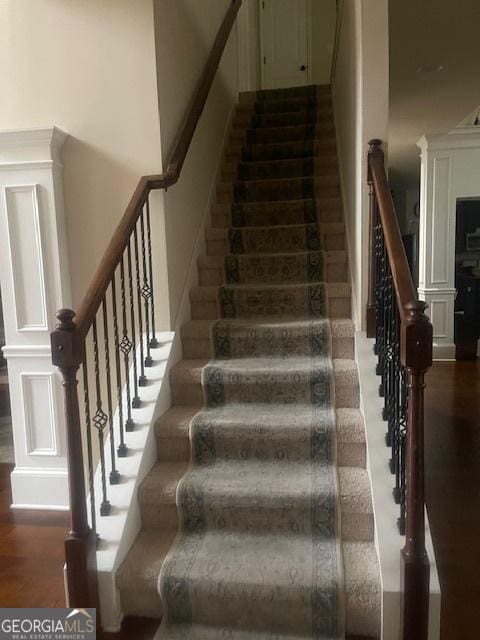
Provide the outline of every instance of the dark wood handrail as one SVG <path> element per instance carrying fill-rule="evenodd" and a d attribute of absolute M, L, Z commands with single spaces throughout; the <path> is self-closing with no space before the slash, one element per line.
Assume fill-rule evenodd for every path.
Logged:
<path fill-rule="evenodd" d="M 425 375 L 432 363 L 433 330 L 425 311 L 428 306 L 418 298 L 405 252 L 394 204 L 389 187 L 380 140 L 371 140 L 368 158 L 368 181 L 370 189 L 370 249 L 367 315 L 367 335 L 388 344 L 388 353 L 379 358 L 379 366 L 388 369 L 388 388 L 381 387 L 383 395 L 390 394 L 386 407 L 397 403 L 397 409 L 402 412 L 402 401 L 396 391 L 392 392 L 391 385 L 398 390 L 402 376 L 400 364 L 404 367 L 407 395 L 404 502 L 405 545 L 401 553 L 403 574 L 402 640 L 427 640 L 428 632 L 429 585 L 429 562 L 425 546 L 424 427 L 424 399 Z M 381 275 L 376 282 L 377 270 L 383 270 L 383 249 L 379 249 L 377 241 L 385 248 L 391 280 Z M 389 287 L 388 282 L 392 283 L 393 293 L 385 296 L 380 290 Z M 401 326 L 394 320 L 397 308 Z M 378 353 L 379 346 L 377 341 L 375 347 Z"/>
<path fill-rule="evenodd" d="M 418 300 L 406 254 L 385 168 L 384 159 L 384 154 L 380 146 L 381 140 L 374 140 L 370 142 L 371 150 L 369 156 L 369 171 L 378 203 L 378 212 L 381 219 L 385 241 L 391 267 L 395 290 L 397 295 L 398 305 L 402 320 L 406 319 L 406 310 L 408 305 Z"/>
<path fill-rule="evenodd" d="M 161 175 L 142 176 L 124 213 L 109 243 L 102 259 L 78 308 L 75 319 L 75 339 L 82 343 L 90 328 L 117 266 L 126 247 L 144 205 L 151 190 L 170 188 L 178 181 L 199 120 L 209 94 L 219 64 L 238 12 L 242 4 L 242 0 L 233 0 L 221 25 L 193 97 L 177 137 L 165 171 Z M 76 352 L 81 353 L 80 344 Z"/>
<path fill-rule="evenodd" d="M 123 438 L 125 432 L 134 428 L 130 410 L 140 407 L 138 388 L 148 383 L 143 369 L 153 364 L 149 349 L 158 347 L 155 331 L 149 195 L 152 190 L 169 188 L 179 180 L 184 163 L 242 1 L 232 0 L 218 32 L 199 81 L 176 138 L 164 174 L 141 177 L 76 313 L 68 308 L 57 313 L 58 325 L 51 335 L 52 361 L 61 371 L 64 391 L 71 517 L 71 527 L 65 546 L 68 605 L 75 608 L 98 607 L 99 601 L 96 550 L 97 541 L 94 478 L 95 470 L 92 455 L 92 429 L 98 432 L 102 489 L 100 515 L 108 515 L 110 511 L 107 490 L 104 431 L 110 438 L 110 484 L 117 484 L 121 475 L 116 467 L 117 459 L 127 456 L 128 448 Z M 94 414 L 90 414 L 90 407 L 86 342 L 89 334 L 92 338 L 96 399 Z M 82 432 L 77 376 L 81 366 L 83 374 L 83 397 L 85 428 Z M 118 404 L 118 431 L 113 427 L 112 368 L 114 371 Z M 99 311 L 103 320 L 103 360 L 99 357 L 97 327 Z M 86 456 L 90 487 L 90 523 L 87 513 L 84 462 Z M 102 405 L 100 375 L 105 372 L 107 391 L 106 405 Z M 110 347 L 113 343 L 115 356 L 111 358 Z M 108 317 L 111 312 L 113 323 L 110 329 Z M 133 381 L 130 380 L 130 363 L 133 369 Z M 115 440 L 118 436 L 120 445 L 115 450 Z M 122 418 L 124 408 L 127 414 Z"/>

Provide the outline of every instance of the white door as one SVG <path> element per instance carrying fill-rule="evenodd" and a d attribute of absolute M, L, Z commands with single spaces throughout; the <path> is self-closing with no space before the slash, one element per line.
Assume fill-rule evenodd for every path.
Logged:
<path fill-rule="evenodd" d="M 272 89 L 306 85 L 309 81 L 308 38 L 308 6 L 309 0 L 260 0 L 261 48 L 262 88 L 267 89 Z"/>

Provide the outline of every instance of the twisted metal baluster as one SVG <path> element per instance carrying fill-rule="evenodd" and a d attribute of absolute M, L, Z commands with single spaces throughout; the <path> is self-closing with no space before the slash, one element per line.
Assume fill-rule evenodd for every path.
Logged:
<path fill-rule="evenodd" d="M 123 254 L 120 263 L 121 294 L 122 312 L 122 339 L 119 346 L 124 355 L 124 372 L 126 383 L 127 415 L 127 419 L 125 424 L 125 428 L 127 432 L 133 431 L 134 427 L 131 411 L 130 371 L 129 370 L 129 357 L 132 347 L 132 343 L 128 337 L 127 315 L 126 306 L 125 274 L 124 265 L 124 258 Z"/>
<path fill-rule="evenodd" d="M 114 330 L 115 350 L 116 376 L 117 399 L 119 422 L 119 428 L 120 442 L 117 451 L 119 457 L 126 457 L 128 453 L 128 448 L 125 443 L 124 432 L 123 398 L 122 391 L 122 382 L 121 371 L 120 354 L 119 331 L 118 324 L 117 305 L 116 282 L 115 272 L 111 282 L 112 305 Z"/>
<path fill-rule="evenodd" d="M 120 472 L 116 469 L 115 450 L 114 423 L 111 382 L 110 359 L 109 331 L 108 324 L 108 316 L 106 299 L 104 296 L 102 303 L 103 326 L 104 334 L 105 365 L 106 369 L 107 393 L 108 420 L 109 424 L 111 464 L 111 470 L 109 478 L 111 484 L 118 484 L 120 480 Z"/>
<path fill-rule="evenodd" d="M 398 520 L 398 526 L 401 534 L 405 535 L 406 515 L 406 457 L 407 437 L 408 415 L 408 398 L 407 375 L 404 367 L 402 365 L 400 382 L 401 390 L 401 419 L 399 424 L 400 444 L 400 456 L 399 465 L 400 475 L 399 479 L 400 493 L 400 516 Z"/>
<path fill-rule="evenodd" d="M 151 357 L 150 344 L 150 318 L 149 309 L 152 296 L 152 292 L 149 284 L 147 275 L 146 256 L 145 230 L 144 227 L 144 210 L 143 208 L 140 218 L 141 241 L 142 257 L 142 262 L 143 284 L 141 292 L 144 299 L 145 313 L 146 343 L 146 348 L 145 367 L 150 367 L 153 365 L 153 361 Z"/>
<path fill-rule="evenodd" d="M 96 387 L 96 412 L 93 418 L 93 423 L 98 432 L 102 490 L 102 502 L 100 506 L 100 515 L 105 516 L 110 513 L 111 505 L 107 498 L 107 489 L 105 465 L 104 439 L 103 434 L 108 418 L 102 408 L 99 359 L 98 342 L 96 319 L 95 318 L 92 325 L 94 353 L 94 364 Z"/>
<path fill-rule="evenodd" d="M 143 335 L 142 303 L 141 301 L 142 297 L 141 290 L 140 267 L 139 262 L 138 239 L 137 224 L 134 228 L 134 240 L 135 262 L 136 283 L 137 295 L 137 310 L 139 329 L 140 362 L 140 375 L 138 378 L 138 387 L 146 386 L 147 382 L 144 369 L 144 358 Z"/>
<path fill-rule="evenodd" d="M 146 202 L 146 213 L 147 235 L 148 262 L 149 270 L 149 279 L 151 292 L 152 294 L 150 307 L 151 313 L 151 333 L 150 348 L 157 348 L 159 345 L 158 341 L 156 337 L 155 316 L 154 288 L 153 275 L 152 259 L 151 236 L 150 210 L 149 197 L 148 195 Z"/>
<path fill-rule="evenodd" d="M 127 247 L 128 281 L 129 281 L 129 295 L 130 315 L 131 333 L 133 369 L 133 391 L 134 395 L 131 404 L 132 408 L 139 408 L 141 404 L 138 392 L 138 376 L 137 365 L 136 342 L 135 313 L 135 306 L 133 286 L 133 276 L 131 250 L 131 240 L 130 238 Z"/>
<path fill-rule="evenodd" d="M 388 432 L 390 435 L 390 441 L 393 442 L 394 431 L 395 427 L 394 412 L 394 391 L 395 369 L 395 331 L 394 327 L 395 299 L 393 280 L 389 263 L 387 266 L 386 289 L 386 339 L 387 343 L 386 354 L 385 383 L 385 397 L 384 418 L 388 424 Z"/>
<path fill-rule="evenodd" d="M 395 361 L 394 366 L 395 372 L 394 403 L 395 401 L 394 422 L 394 431 L 395 435 L 392 448 L 392 459 L 394 462 L 393 472 L 395 473 L 395 486 L 393 492 L 393 498 L 398 505 L 400 501 L 400 458 L 401 454 L 400 450 L 401 442 L 400 426 L 401 416 L 401 374 L 400 351 L 400 320 L 398 306 L 395 304 L 395 353 L 394 351 Z"/>
<path fill-rule="evenodd" d="M 87 353 L 85 349 L 82 365 L 84 400 L 84 405 L 87 443 L 88 476 L 90 496 L 91 522 L 92 530 L 96 533 L 96 522 L 94 480 L 93 455 L 92 450 L 91 414 L 90 409 L 89 387 L 88 378 Z"/>

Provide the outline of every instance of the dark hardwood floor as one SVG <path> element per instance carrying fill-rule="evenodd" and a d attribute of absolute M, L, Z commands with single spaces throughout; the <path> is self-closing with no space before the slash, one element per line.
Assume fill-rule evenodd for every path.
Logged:
<path fill-rule="evenodd" d="M 442 592 L 441 640 L 473 640 L 479 637 L 480 586 L 480 360 L 453 363 L 435 362 L 427 378 L 426 411 L 426 497 Z"/>
<path fill-rule="evenodd" d="M 0 464 L 0 607 L 65 607 L 63 580 L 63 568 L 64 560 L 63 543 L 68 529 L 69 515 L 65 512 L 17 510 L 10 509 L 11 499 L 9 475 L 13 467 L 7 464 Z"/>
<path fill-rule="evenodd" d="M 442 640 L 473 640 L 478 637 L 478 615 L 480 605 L 480 360 L 471 362 L 435 363 L 427 378 L 426 411 L 426 469 L 427 503 L 443 595 L 442 614 Z M 0 607 L 65 607 L 63 584 L 63 541 L 68 529 L 68 513 L 10 510 L 11 500 L 9 478 L 11 465 L 0 464 Z M 120 634 L 99 634 L 99 638 L 106 640 L 150 640 L 158 623 L 152 621 L 127 619 Z"/>

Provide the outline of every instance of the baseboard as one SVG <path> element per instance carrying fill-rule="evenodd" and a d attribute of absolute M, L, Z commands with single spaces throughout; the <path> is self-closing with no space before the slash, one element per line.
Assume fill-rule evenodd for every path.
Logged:
<path fill-rule="evenodd" d="M 400 535 L 397 526 L 399 510 L 392 497 L 393 477 L 388 467 L 389 450 L 385 443 L 385 423 L 381 416 L 383 404 L 378 394 L 379 378 L 375 375 L 376 358 L 373 352 L 374 340 L 366 338 L 365 332 L 356 332 L 355 345 L 360 387 L 361 409 L 365 419 L 367 444 L 367 467 L 371 483 L 375 524 L 375 541 L 380 563 L 382 590 L 382 640 L 400 640 L 401 577 L 400 552 L 405 543 L 405 537 Z M 440 616 L 441 594 L 428 517 L 426 513 L 426 546 L 430 562 L 430 587 L 429 640 L 438 640 L 440 636 Z"/>
<path fill-rule="evenodd" d="M 10 476 L 11 480 L 12 500 L 11 509 L 31 509 L 54 510 L 64 511 L 69 510 L 68 474 L 66 470 L 62 470 L 40 468 L 36 469 L 31 467 L 25 468 L 16 466 L 13 470 Z M 50 496 L 50 500 L 48 505 L 43 504 L 40 498 L 37 503 L 34 499 L 33 502 L 32 485 L 37 488 L 36 494 L 41 498 L 43 496 Z"/>
<path fill-rule="evenodd" d="M 456 361 L 456 348 L 454 344 L 436 344 L 434 341 L 433 346 L 433 361 Z"/>

